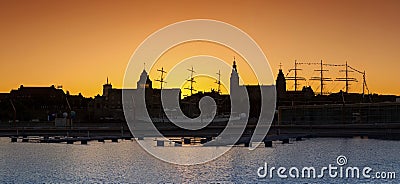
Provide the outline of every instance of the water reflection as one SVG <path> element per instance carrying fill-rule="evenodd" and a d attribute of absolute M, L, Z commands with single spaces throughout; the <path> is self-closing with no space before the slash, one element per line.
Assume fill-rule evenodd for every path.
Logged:
<path fill-rule="evenodd" d="M 372 180 L 341 180 L 325 178 L 316 180 L 297 179 L 259 179 L 256 172 L 258 168 L 266 162 L 270 165 L 289 167 L 294 166 L 303 167 L 312 165 L 316 167 L 323 166 L 333 163 L 338 155 L 346 155 L 350 164 L 354 166 L 368 166 L 385 171 L 400 171 L 400 142 L 392 141 L 365 139 L 310 139 L 286 144 L 274 143 L 274 148 L 261 148 L 251 151 L 243 147 L 236 147 L 229 151 L 223 156 L 205 164 L 189 166 L 183 166 L 171 164 L 161 161 L 147 153 L 134 141 L 123 141 L 119 143 L 107 143 L 90 142 L 86 145 L 49 144 L 31 143 L 10 143 L 10 139 L 0 138 L 0 183 L 24 183 L 28 182 L 39 183 L 63 183 L 90 182 L 137 183 L 148 182 L 152 183 L 213 182 L 231 183 L 268 182 L 289 182 L 302 183 L 309 182 L 313 183 L 326 182 L 330 183 L 335 182 L 367 182 Z M 190 157 L 190 151 L 197 148 L 179 147 L 154 147 L 158 149 L 169 149 L 170 154 L 174 154 L 178 158 L 186 159 Z M 378 180 L 379 184 L 386 180 Z"/>

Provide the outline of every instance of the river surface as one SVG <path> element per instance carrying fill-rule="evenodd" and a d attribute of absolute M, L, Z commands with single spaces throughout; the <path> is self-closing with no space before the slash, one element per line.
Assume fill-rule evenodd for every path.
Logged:
<path fill-rule="evenodd" d="M 90 142 L 86 145 L 72 144 L 18 143 L 11 143 L 9 138 L 0 138 L 0 183 L 258 183 L 262 182 L 285 183 L 350 183 L 359 182 L 364 183 L 368 182 L 379 183 L 400 183 L 400 141 L 377 140 L 371 139 L 340 139 L 328 138 L 306 139 L 302 141 L 293 141 L 289 144 L 274 143 L 272 148 L 260 147 L 251 151 L 244 147 L 235 147 L 222 156 L 212 161 L 203 164 L 191 166 L 184 166 L 167 163 L 156 158 L 146 152 L 134 141 L 125 140 L 118 143 L 105 142 L 107 143 Z M 323 166 L 328 168 L 329 164 L 339 166 L 336 158 L 341 155 L 347 157 L 347 164 L 341 167 L 357 167 L 361 168 L 369 167 L 374 170 L 369 173 L 372 178 L 330 177 L 327 172 L 322 178 L 292 177 L 280 178 L 275 170 L 272 177 L 260 177 L 257 173 L 260 167 L 268 165 L 268 170 L 272 167 L 283 167 L 287 168 L 296 167 L 300 170 L 305 167 L 315 167 L 318 172 Z M 375 179 L 375 172 L 395 172 L 396 179 Z M 177 147 L 172 149 L 172 152 L 183 153 L 187 147 Z M 263 174 L 263 168 L 258 174 Z M 287 170 L 285 175 L 289 175 Z"/>

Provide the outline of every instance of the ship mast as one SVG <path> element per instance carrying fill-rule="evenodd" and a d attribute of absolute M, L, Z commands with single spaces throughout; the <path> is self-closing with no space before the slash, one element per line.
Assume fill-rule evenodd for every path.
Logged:
<path fill-rule="evenodd" d="M 349 72 L 354 72 L 349 70 L 349 66 L 346 60 L 345 69 L 346 70 L 341 70 L 338 72 L 345 72 L 345 77 L 338 78 L 337 77 L 335 81 L 344 81 L 345 83 L 345 92 L 348 93 L 349 91 L 349 84 L 350 86 L 349 82 L 356 82 L 358 81 L 354 78 L 350 78 L 349 76 Z"/>
<path fill-rule="evenodd" d="M 218 73 L 216 73 L 218 76 L 218 81 L 215 82 L 218 84 L 218 94 L 220 94 L 221 90 L 220 89 L 221 83 L 220 78 L 221 74 L 219 69 Z"/>
<path fill-rule="evenodd" d="M 187 79 L 188 82 L 190 82 L 190 88 L 184 88 L 190 90 L 190 95 L 193 95 L 193 91 L 196 91 L 193 86 L 193 83 L 197 82 L 194 80 L 193 73 L 195 73 L 194 68 L 193 70 L 193 65 L 191 69 L 189 69 L 187 70 L 191 72 L 190 79 Z"/>
<path fill-rule="evenodd" d="M 156 70 L 161 73 L 160 77 L 161 78 L 156 80 L 156 81 L 160 82 L 160 88 L 162 91 L 163 87 L 163 83 L 166 83 L 166 80 L 165 82 L 163 77 L 164 73 L 168 73 L 165 71 L 164 72 L 163 66 L 161 70 L 160 69 Z"/>
<path fill-rule="evenodd" d="M 299 68 L 298 69 L 298 64 L 300 64 L 296 61 L 298 60 L 295 60 L 294 67 L 293 69 L 289 69 L 289 73 L 290 71 L 294 71 L 294 77 L 286 77 L 286 80 L 293 80 L 294 82 L 294 90 L 297 91 L 297 86 L 301 84 L 298 83 L 299 80 L 307 80 L 303 77 L 299 77 L 297 71 L 299 70 L 303 70 Z"/>
<path fill-rule="evenodd" d="M 320 82 L 320 95 L 324 95 L 323 94 L 324 81 L 332 81 L 332 79 L 330 78 L 324 77 L 323 73 L 330 70 L 327 70 L 323 69 L 323 64 L 324 66 L 322 59 L 320 62 L 320 69 L 318 70 L 313 70 L 316 71 L 320 72 L 320 77 L 313 77 L 309 80 L 319 80 Z"/>

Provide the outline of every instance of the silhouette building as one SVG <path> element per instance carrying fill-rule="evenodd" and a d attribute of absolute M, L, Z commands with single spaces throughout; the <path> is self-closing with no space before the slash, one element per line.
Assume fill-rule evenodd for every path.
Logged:
<path fill-rule="evenodd" d="M 53 121 L 54 117 L 61 117 L 67 112 L 70 117 L 73 111 L 77 115 L 73 117 L 75 122 L 99 122 L 99 120 L 121 122 L 125 121 L 123 106 L 123 95 L 124 91 L 129 93 L 137 98 L 133 99 L 133 104 L 135 110 L 134 114 L 138 117 L 148 114 L 152 118 L 159 118 L 164 119 L 167 114 L 172 115 L 177 115 L 180 110 L 189 117 L 195 117 L 200 114 L 199 105 L 199 100 L 206 96 L 213 98 L 217 106 L 217 115 L 221 115 L 225 116 L 231 113 L 235 116 L 247 117 L 251 123 L 260 118 L 270 118 L 269 108 L 289 107 L 297 107 L 304 105 L 341 104 L 388 102 L 395 102 L 399 98 L 394 95 L 386 95 L 370 94 L 366 95 L 354 93 L 340 92 L 327 95 L 316 95 L 310 86 L 304 86 L 301 91 L 292 91 L 288 90 L 285 76 L 282 69 L 279 70 L 276 80 L 276 86 L 272 85 L 240 85 L 240 77 L 239 68 L 235 59 L 233 61 L 230 79 L 230 95 L 223 95 L 216 91 L 196 93 L 181 100 L 181 91 L 179 88 L 167 89 L 159 89 L 153 88 L 152 81 L 145 69 L 141 72 L 139 79 L 136 83 L 137 89 L 114 89 L 108 78 L 103 87 L 102 95 L 98 95 L 93 98 L 84 98 L 82 94 L 72 95 L 58 88 L 53 85 L 49 87 L 28 87 L 21 85 L 18 89 L 13 90 L 9 93 L 0 93 L 0 121 L 9 121 L 13 119 L 24 121 Z M 139 97 L 145 97 L 144 103 L 139 103 Z M 277 103 L 272 103 L 276 93 Z M 165 100 L 170 103 L 161 103 Z M 289 113 L 288 117 L 294 114 Z"/>
<path fill-rule="evenodd" d="M 88 106 L 89 99 L 83 97 L 81 94 L 77 95 L 70 95 L 69 92 L 65 93 L 62 89 L 58 89 L 53 85 L 49 87 L 28 87 L 21 85 L 17 90 L 13 90 L 7 95 L 1 95 L 0 104 L 0 120 L 10 120 L 14 119 L 21 121 L 47 121 L 52 120 L 57 117 L 62 117 L 64 113 L 70 114 L 71 111 L 79 111 L 79 114 L 83 117 Z"/>
<path fill-rule="evenodd" d="M 240 76 L 238 71 L 238 67 L 234 58 L 230 80 L 230 95 L 232 103 L 232 112 L 238 114 L 242 116 L 249 117 L 249 122 L 255 122 L 259 118 L 264 119 L 269 119 L 274 114 L 270 114 L 270 109 L 275 109 L 275 104 L 273 103 L 275 99 L 276 90 L 274 85 L 240 85 L 239 82 Z"/>

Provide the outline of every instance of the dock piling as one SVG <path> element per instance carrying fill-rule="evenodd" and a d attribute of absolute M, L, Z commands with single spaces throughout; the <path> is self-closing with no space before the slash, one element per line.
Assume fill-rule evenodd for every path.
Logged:
<path fill-rule="evenodd" d="M 162 140 L 157 140 L 157 147 L 164 147 L 164 141 Z"/>
<path fill-rule="evenodd" d="M 265 147 L 272 147 L 273 143 L 272 145 L 272 141 L 264 141 Z"/>
<path fill-rule="evenodd" d="M 176 142 L 174 142 L 174 146 L 177 147 L 182 147 L 182 143 Z"/>
<path fill-rule="evenodd" d="M 284 144 L 289 144 L 290 140 L 289 142 L 289 138 L 285 138 L 287 139 L 283 139 L 282 142 Z"/>

